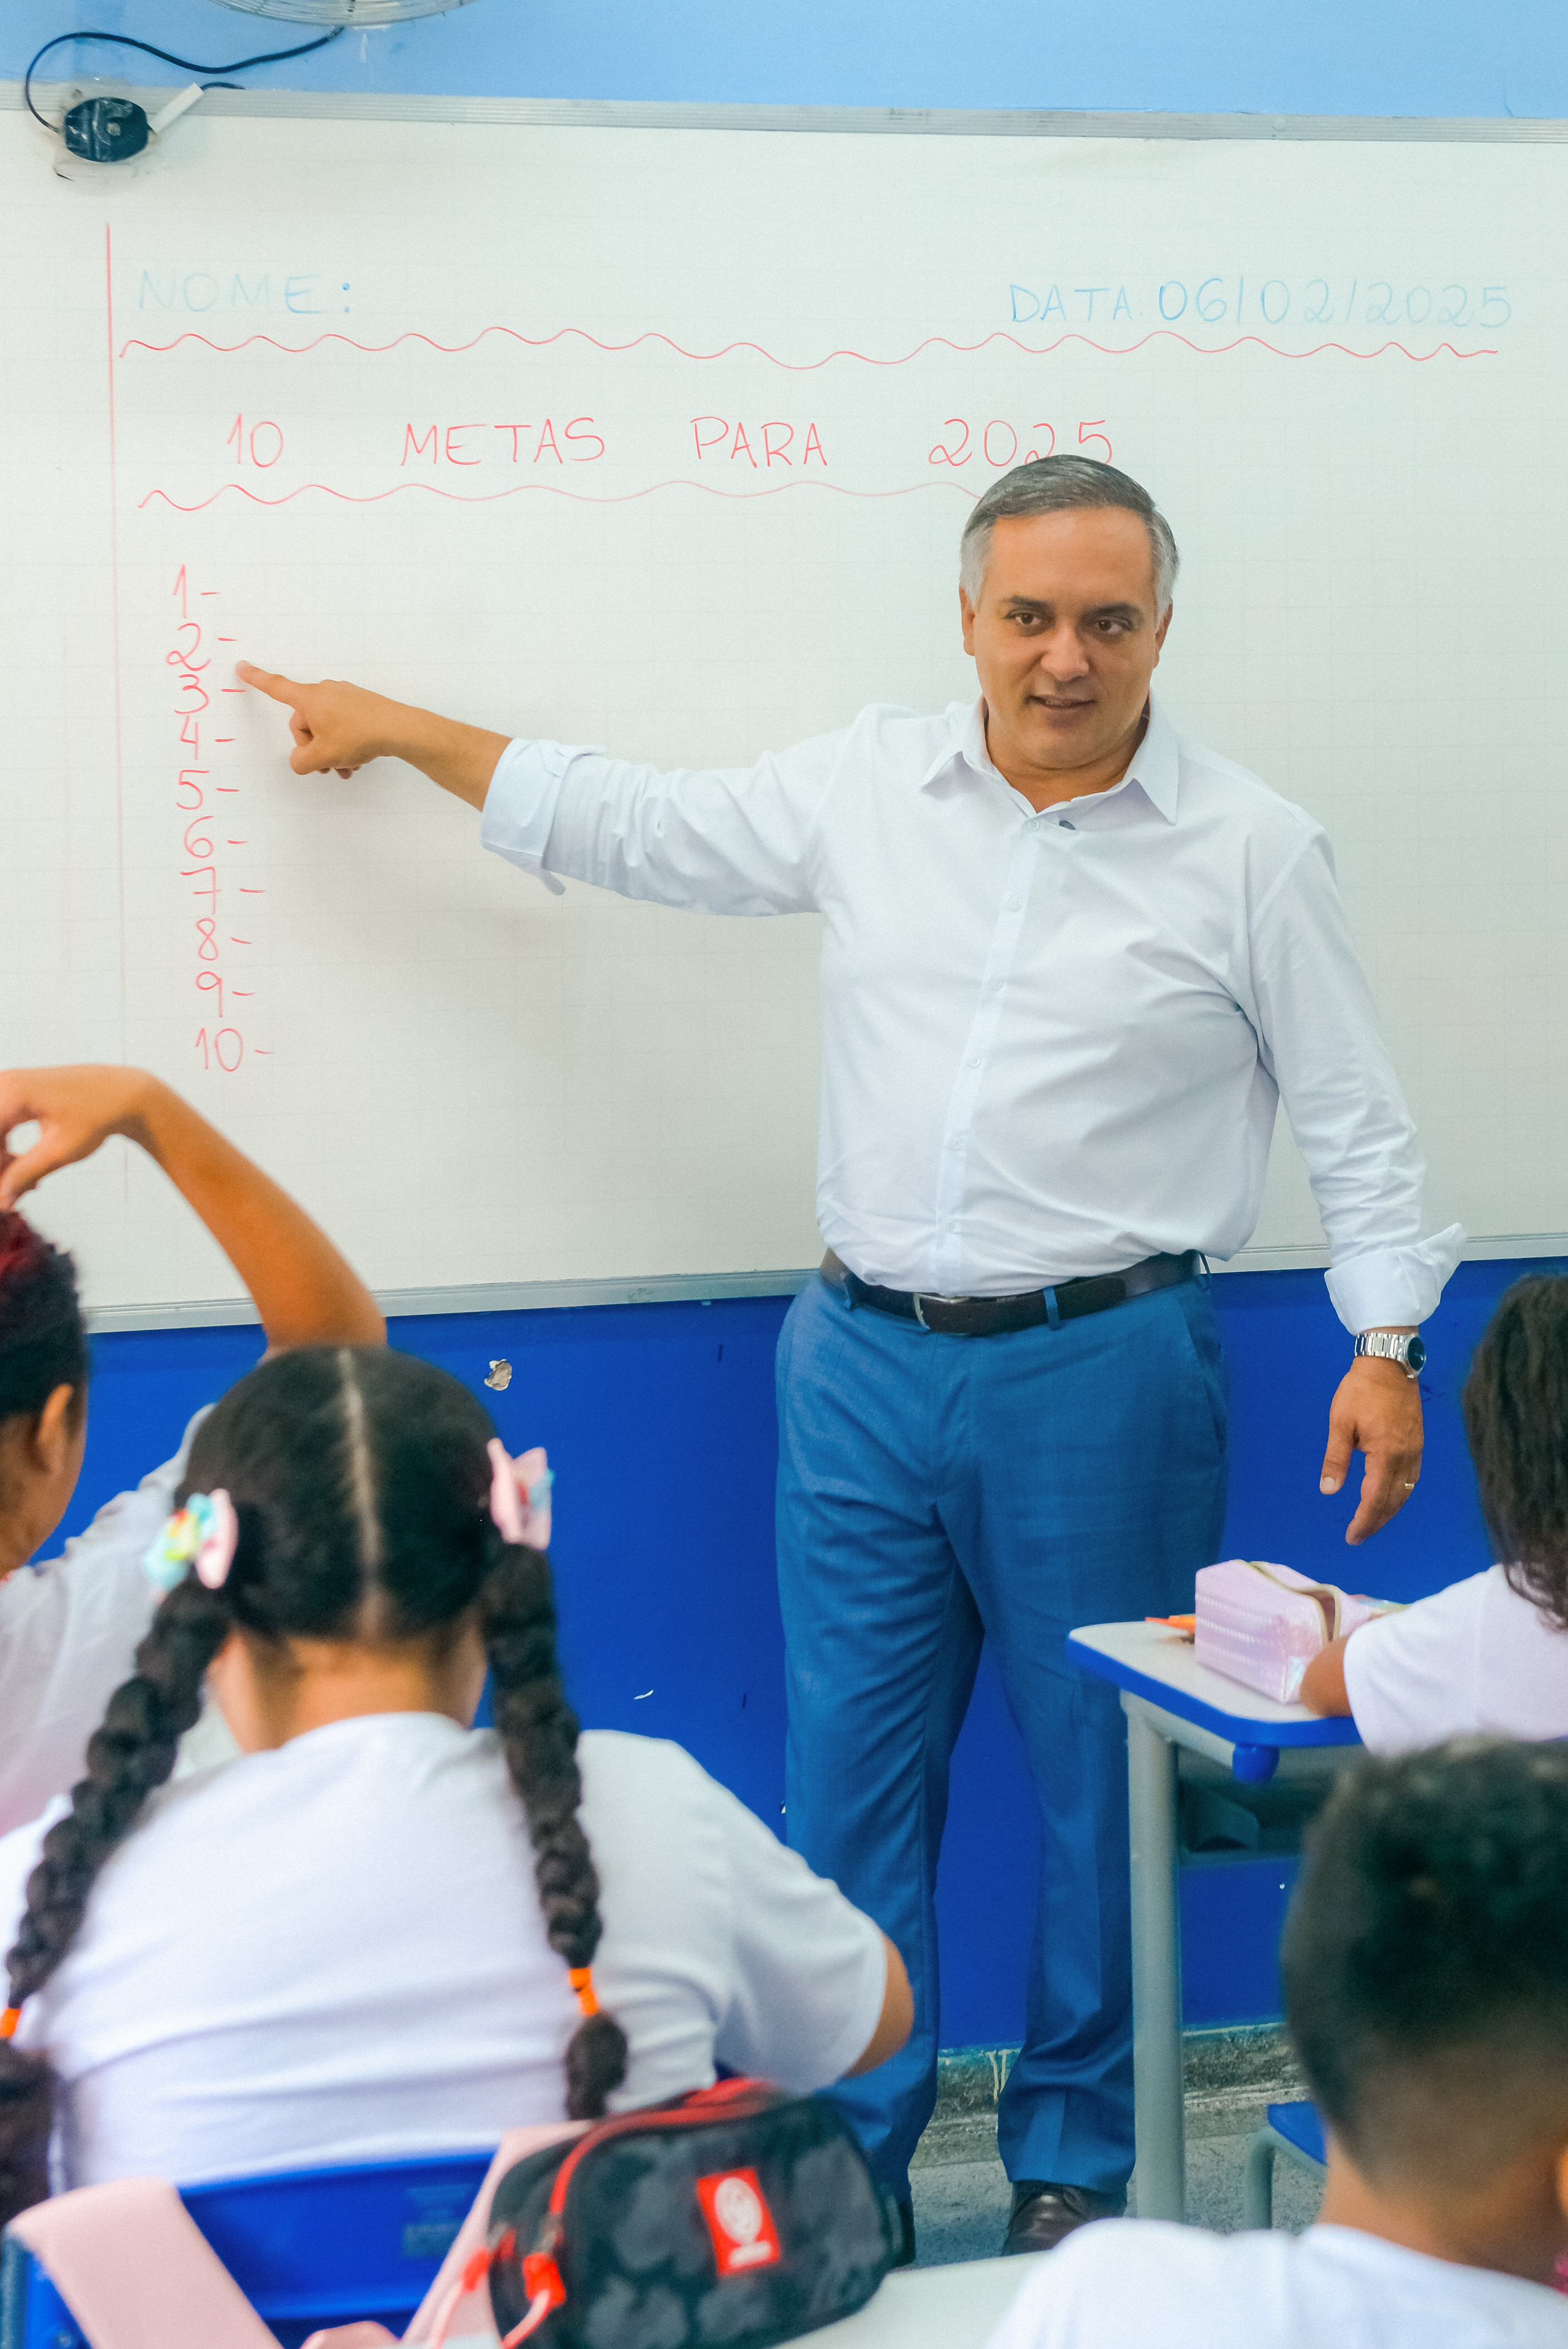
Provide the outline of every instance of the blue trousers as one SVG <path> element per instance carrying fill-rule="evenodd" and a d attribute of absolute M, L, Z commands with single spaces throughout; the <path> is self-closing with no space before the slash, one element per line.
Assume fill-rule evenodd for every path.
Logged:
<path fill-rule="evenodd" d="M 901 2055 L 837 2091 L 884 2186 L 906 2198 L 908 2161 L 934 2106 L 941 2015 L 934 1897 L 953 1749 L 969 1702 L 983 1640 L 989 1638 L 1028 1759 L 1039 1815 L 1017 1829 L 1040 1837 L 1040 1887 L 1022 2048 L 1001 2096 L 998 2145 L 1008 2174 L 1119 2191 L 1133 2165 L 1126 1732 L 1115 1690 L 1076 1671 L 1062 1652 L 1073 1626 L 1190 1609 L 1195 1569 L 1217 1557 L 1225 1503 L 1226 1412 L 1222 1356 L 1207 1284 L 1189 1283 L 1062 1326 L 982 1339 L 943 1337 L 849 1302 L 845 1293 L 815 1278 L 794 1302 L 779 1339 L 778 1544 L 788 1689 L 787 1826 L 789 1842 L 879 1924 L 903 1954 L 915 1996 L 915 2026 Z"/>

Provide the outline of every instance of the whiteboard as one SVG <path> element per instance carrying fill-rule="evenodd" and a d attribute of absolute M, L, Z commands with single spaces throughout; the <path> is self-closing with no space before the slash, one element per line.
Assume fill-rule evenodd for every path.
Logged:
<path fill-rule="evenodd" d="M 1497 1251 L 1553 1244 L 1568 1133 L 1568 829 L 1555 684 L 1568 502 L 1561 462 L 1566 155 L 1561 147 L 1010 138 L 265 119 L 193 113 L 137 171 L 64 183 L 26 118 L 0 115 L 0 301 L 8 433 L 0 450 L 5 839 L 0 864 L 0 1044 L 6 1061 L 128 1060 L 160 1071 L 307 1202 L 381 1292 L 526 1292 L 531 1285 L 746 1281 L 814 1260 L 817 923 L 676 916 L 573 887 L 559 900 L 479 850 L 474 815 L 395 764 L 340 784 L 287 773 L 279 712 L 231 687 L 233 655 L 303 675 L 345 675 L 482 723 L 674 763 L 742 762 L 885 701 L 928 709 L 975 690 L 955 630 L 955 542 L 971 499 L 1016 456 L 1083 446 L 1147 481 L 1173 520 L 1185 564 L 1160 687 L 1179 724 L 1246 764 L 1324 821 L 1431 1165 L 1430 1209 Z M 126 1311 L 225 1297 L 233 1277 L 158 1174 L 119 1147 L 42 1195 L 40 1217 L 77 1248 L 92 1305 Z M 1249 1261 L 1314 1260 L 1318 1224 L 1287 1142 Z"/>

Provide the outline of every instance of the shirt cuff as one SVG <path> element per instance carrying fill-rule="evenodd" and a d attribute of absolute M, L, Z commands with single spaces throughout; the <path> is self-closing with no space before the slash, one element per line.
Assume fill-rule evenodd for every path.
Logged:
<path fill-rule="evenodd" d="M 1463 1226 L 1456 1223 L 1440 1232 L 1408 1245 L 1370 1251 L 1332 1267 L 1325 1276 L 1332 1303 L 1344 1326 L 1354 1334 L 1376 1327 L 1420 1325 L 1435 1310 L 1444 1285 L 1458 1263 L 1468 1236 Z"/>
<path fill-rule="evenodd" d="M 568 767 L 588 746 L 570 746 L 552 741 L 517 739 L 510 742 L 497 764 L 488 790 L 481 818 L 481 844 L 539 879 L 553 895 L 564 894 L 562 883 L 544 869 L 544 859 L 560 792 Z"/>

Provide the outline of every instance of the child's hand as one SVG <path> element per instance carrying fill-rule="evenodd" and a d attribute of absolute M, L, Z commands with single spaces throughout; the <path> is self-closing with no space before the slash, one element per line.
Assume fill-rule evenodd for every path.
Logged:
<path fill-rule="evenodd" d="M 145 1110 L 156 1081 L 141 1071 L 119 1065 L 84 1065 L 0 1071 L 0 1209 L 10 1209 L 47 1174 L 92 1155 L 108 1137 L 118 1133 L 139 1138 Z M 35 1121 L 41 1129 L 37 1140 L 26 1152 L 13 1154 L 7 1138 L 15 1128 Z"/>

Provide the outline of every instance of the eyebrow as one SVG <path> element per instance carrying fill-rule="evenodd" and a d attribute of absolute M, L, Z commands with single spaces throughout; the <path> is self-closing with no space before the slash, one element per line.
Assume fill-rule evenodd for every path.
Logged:
<path fill-rule="evenodd" d="M 1123 602 L 1094 607 L 1082 616 L 1086 620 L 1105 617 L 1122 617 L 1136 620 L 1143 616 L 1142 608 L 1134 604 Z M 1054 608 L 1047 601 L 1019 596 L 1006 598 L 1005 608 L 1011 613 L 1047 613 Z"/>

